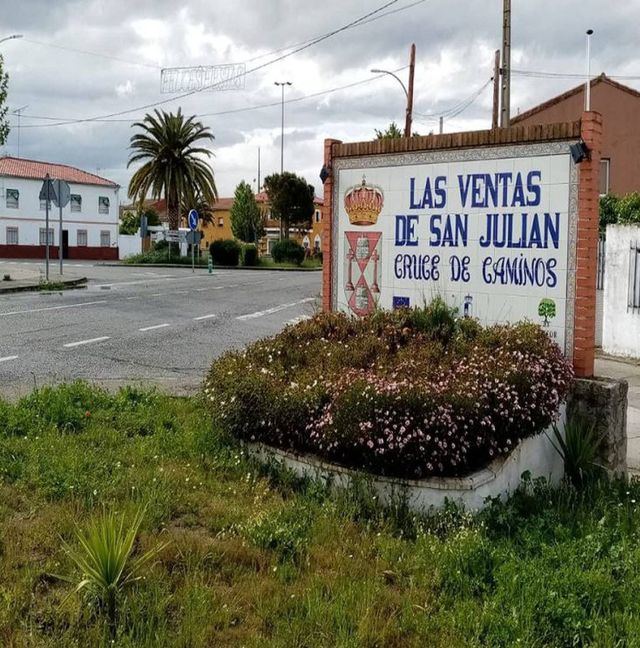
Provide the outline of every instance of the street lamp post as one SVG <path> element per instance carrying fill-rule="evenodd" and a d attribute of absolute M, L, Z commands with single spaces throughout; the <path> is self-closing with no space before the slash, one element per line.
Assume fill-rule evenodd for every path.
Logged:
<path fill-rule="evenodd" d="M 284 106 L 285 86 L 291 86 L 293 82 L 287 81 L 283 81 L 281 82 L 274 82 L 275 85 L 281 87 L 281 166 L 280 171 L 281 176 L 284 170 Z M 283 228 L 282 217 L 280 220 L 280 241 L 283 237 Z"/>
<path fill-rule="evenodd" d="M 375 74 L 386 74 L 393 77 L 401 86 L 405 94 L 406 100 L 406 109 L 405 128 L 404 133 L 405 137 L 411 137 L 413 103 L 414 85 L 415 59 L 415 44 L 412 44 L 410 51 L 409 78 L 409 88 L 407 89 L 404 82 L 393 72 L 376 68 L 370 70 Z"/>
<path fill-rule="evenodd" d="M 6 41 L 11 40 L 23 38 L 23 34 L 12 34 L 12 35 L 2 38 L 0 38 L 0 43 L 2 43 Z"/>
<path fill-rule="evenodd" d="M 274 85 L 281 87 L 281 174 L 283 173 L 284 167 L 283 161 L 284 159 L 284 106 L 285 86 L 291 86 L 293 82 L 287 81 L 281 82 L 274 82 Z"/>

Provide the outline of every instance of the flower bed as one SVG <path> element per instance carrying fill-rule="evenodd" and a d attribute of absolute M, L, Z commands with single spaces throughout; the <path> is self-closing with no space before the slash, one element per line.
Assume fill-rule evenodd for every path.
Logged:
<path fill-rule="evenodd" d="M 225 354 L 215 361 L 205 383 L 205 393 L 217 424 L 227 432 L 243 440 L 263 442 L 287 450 L 313 453 L 333 462 L 379 474 L 409 478 L 464 475 L 485 466 L 498 456 L 508 454 L 521 440 L 541 432 L 555 420 L 570 387 L 573 371 L 557 346 L 538 326 L 529 323 L 482 327 L 473 319 L 456 319 L 443 302 L 437 300 L 426 308 L 377 313 L 359 320 L 337 313 L 321 314 L 285 330 L 277 336 L 257 342 L 244 351 Z"/>

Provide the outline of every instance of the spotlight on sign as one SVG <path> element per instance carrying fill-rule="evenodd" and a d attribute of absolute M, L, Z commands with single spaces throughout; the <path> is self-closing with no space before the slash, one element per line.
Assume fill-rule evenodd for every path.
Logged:
<path fill-rule="evenodd" d="M 323 184 L 327 181 L 326 180 L 330 177 L 330 171 L 324 164 L 320 172 L 319 176 Z"/>
<path fill-rule="evenodd" d="M 589 150 L 584 142 L 581 141 L 570 145 L 570 152 L 574 163 L 578 164 L 585 160 L 589 158 Z"/>

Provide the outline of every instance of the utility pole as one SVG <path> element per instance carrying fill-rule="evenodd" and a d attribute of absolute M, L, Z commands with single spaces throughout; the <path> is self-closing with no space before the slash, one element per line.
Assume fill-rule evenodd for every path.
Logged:
<path fill-rule="evenodd" d="M 261 152 L 260 147 L 258 147 L 257 158 L 257 189 L 256 193 L 260 194 L 261 180 Z"/>
<path fill-rule="evenodd" d="M 511 73 L 510 67 L 511 53 L 511 0 L 503 0 L 503 30 L 502 53 L 502 66 L 501 71 L 502 75 L 501 112 L 501 127 L 508 127 L 510 124 L 510 89 L 511 81 L 510 77 Z"/>
<path fill-rule="evenodd" d="M 439 134 L 443 134 L 443 128 L 444 118 L 445 117 L 441 116 L 439 118 Z"/>
<path fill-rule="evenodd" d="M 493 81 L 493 99 L 492 122 L 491 128 L 494 129 L 498 128 L 499 122 L 499 108 L 500 86 L 500 50 L 495 51 Z"/>
<path fill-rule="evenodd" d="M 407 97 L 406 117 L 405 126 L 405 137 L 411 137 L 412 123 L 413 96 L 414 92 L 415 59 L 416 48 L 415 44 L 412 44 L 410 50 L 409 77 Z"/>

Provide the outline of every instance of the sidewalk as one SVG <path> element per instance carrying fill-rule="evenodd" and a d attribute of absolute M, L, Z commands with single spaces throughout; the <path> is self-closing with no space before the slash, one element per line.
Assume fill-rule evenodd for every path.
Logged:
<path fill-rule="evenodd" d="M 18 264 L 4 261 L 0 261 L 0 294 L 5 293 L 35 290 L 45 281 L 44 265 L 36 264 Z M 62 277 L 59 273 L 59 267 L 57 261 L 52 261 L 50 265 L 49 283 L 63 283 L 71 287 L 75 285 L 81 285 L 87 282 L 82 273 L 78 273 L 76 269 L 72 270 L 65 267 Z M 10 275 L 11 281 L 3 281 L 5 275 Z"/>
<path fill-rule="evenodd" d="M 606 377 L 626 379 L 629 383 L 627 421 L 627 434 L 628 440 L 627 461 L 628 467 L 636 471 L 640 470 L 640 361 L 618 359 L 608 356 L 596 357 L 596 375 Z"/>

